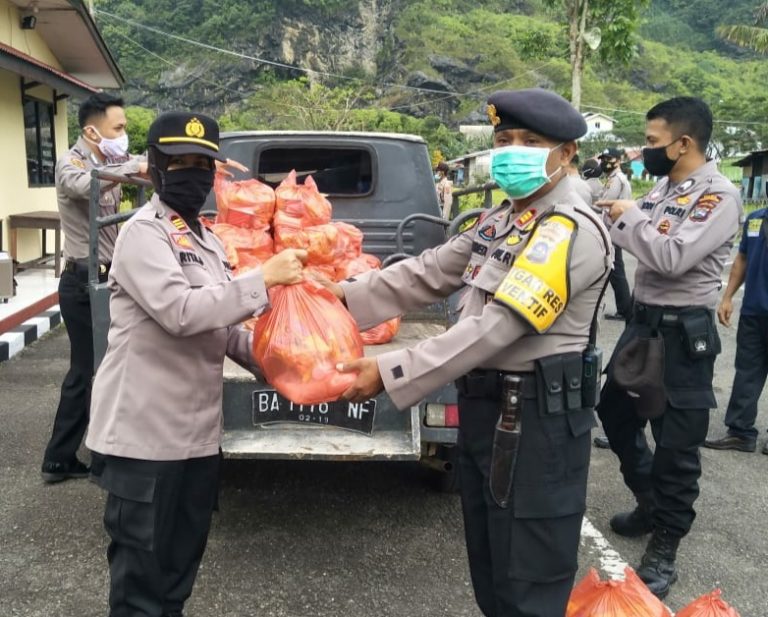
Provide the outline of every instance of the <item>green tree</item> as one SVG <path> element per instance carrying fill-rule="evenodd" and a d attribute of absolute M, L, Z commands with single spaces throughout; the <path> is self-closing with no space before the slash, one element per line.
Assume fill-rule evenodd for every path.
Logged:
<path fill-rule="evenodd" d="M 640 22 L 641 11 L 650 4 L 650 0 L 547 0 L 552 8 L 564 8 L 566 13 L 569 45 L 569 55 L 571 67 L 571 102 L 578 110 L 581 106 L 582 86 L 582 77 L 590 49 L 599 49 L 599 56 L 602 61 L 612 63 L 617 62 L 627 64 L 635 54 L 636 46 L 636 32 Z"/>
<path fill-rule="evenodd" d="M 129 106 L 125 109 L 127 121 L 126 131 L 129 137 L 130 149 L 132 153 L 140 154 L 146 151 L 147 147 L 147 136 L 149 128 L 156 116 L 155 112 L 149 109 L 138 106 Z"/>
<path fill-rule="evenodd" d="M 727 25 L 721 26 L 716 29 L 717 34 L 728 41 L 737 45 L 751 49 L 759 53 L 764 54 L 768 53 L 768 21 L 768 2 L 762 4 L 756 9 L 755 14 L 754 25 Z"/>

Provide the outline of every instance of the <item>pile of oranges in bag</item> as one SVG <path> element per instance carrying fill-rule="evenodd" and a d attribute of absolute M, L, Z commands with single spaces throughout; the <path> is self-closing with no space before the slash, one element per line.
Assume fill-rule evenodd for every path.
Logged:
<path fill-rule="evenodd" d="M 236 275 L 257 267 L 276 253 L 288 248 L 306 249 L 308 253 L 305 273 L 315 273 L 335 282 L 381 267 L 379 258 L 362 252 L 363 233 L 353 225 L 332 220 L 332 205 L 319 191 L 310 175 L 300 185 L 293 170 L 276 189 L 256 180 L 232 181 L 218 173 L 214 184 L 218 213 L 212 229 L 224 245 L 228 259 Z M 396 335 L 401 320 L 396 318 L 361 333 L 345 308 L 331 293 L 309 279 L 298 285 L 270 290 L 271 309 L 248 325 L 254 329 L 254 356 L 269 382 L 282 394 L 295 403 L 312 404 L 337 399 L 354 381 L 355 375 L 337 373 L 335 364 L 362 356 L 362 344 L 384 344 Z"/>

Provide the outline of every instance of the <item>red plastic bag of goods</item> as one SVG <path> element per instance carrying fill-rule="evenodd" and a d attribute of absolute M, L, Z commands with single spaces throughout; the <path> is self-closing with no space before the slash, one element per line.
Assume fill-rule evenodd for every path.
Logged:
<path fill-rule="evenodd" d="M 676 613 L 676 617 L 740 617 L 737 611 L 720 597 L 722 592 L 719 588 L 713 591 L 700 597 L 687 606 Z"/>
<path fill-rule="evenodd" d="M 330 264 L 338 258 L 338 231 L 336 227 L 330 224 L 299 228 L 284 226 L 276 226 L 275 231 L 275 240 L 276 250 L 280 251 L 286 248 L 306 249 L 308 253 L 307 263 L 311 265 Z"/>
<path fill-rule="evenodd" d="M 295 403 L 308 405 L 337 400 L 355 381 L 356 373 L 338 373 L 335 365 L 363 357 L 363 345 L 355 321 L 337 298 L 323 287 L 311 280 L 294 285 L 276 287 L 270 290 L 271 309 L 259 318 L 254 329 L 253 353 L 267 380 L 279 393 Z"/>
<path fill-rule="evenodd" d="M 228 260 L 233 269 L 240 271 L 244 268 L 252 268 L 259 265 L 271 257 L 274 253 L 273 241 L 268 226 L 264 225 L 258 229 L 250 229 L 222 223 L 212 225 L 212 232 L 221 240 L 226 252 Z"/>
<path fill-rule="evenodd" d="M 362 340 L 365 345 L 371 345 L 384 344 L 390 342 L 396 335 L 400 327 L 401 317 L 396 317 L 370 329 L 361 332 L 361 336 Z"/>
<path fill-rule="evenodd" d="M 363 238 L 363 232 L 353 225 L 342 222 L 334 222 L 330 223 L 338 229 L 338 245 L 340 258 L 348 260 L 357 258 L 361 255 Z"/>
<path fill-rule="evenodd" d="M 601 581 L 596 570 L 592 568 L 587 574 L 573 589 L 567 606 L 566 617 L 669 617 L 669 612 L 661 601 L 653 595 L 647 587 L 631 568 L 626 567 L 624 580 L 611 580 Z"/>
<path fill-rule="evenodd" d="M 239 181 L 231 181 L 224 173 L 216 173 L 214 181 L 214 191 L 216 198 L 218 213 L 216 222 L 243 227 L 259 228 L 264 225 L 270 225 L 275 209 L 275 193 L 271 187 L 254 179 Z"/>
<path fill-rule="evenodd" d="M 341 281 L 353 276 L 372 270 L 381 268 L 381 261 L 374 255 L 363 253 L 357 258 L 340 262 L 336 266 L 336 281 Z"/>
<path fill-rule="evenodd" d="M 296 173 L 293 169 L 275 190 L 276 202 L 276 209 L 292 217 L 302 219 L 302 226 L 314 226 L 330 223 L 332 207 L 330 203 L 318 190 L 316 184 L 311 176 L 307 176 L 303 184 L 298 184 L 296 180 Z"/>

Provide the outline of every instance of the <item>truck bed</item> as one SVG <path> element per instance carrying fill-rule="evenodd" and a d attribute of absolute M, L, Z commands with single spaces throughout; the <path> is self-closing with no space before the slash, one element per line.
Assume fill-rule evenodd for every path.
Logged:
<path fill-rule="evenodd" d="M 262 384 L 249 372 L 227 358 L 224 368 L 224 389 L 225 423 L 222 446 L 225 456 L 233 458 L 291 459 L 298 460 L 417 460 L 421 457 L 420 411 L 417 407 L 401 412 L 396 410 L 386 393 L 379 394 L 376 421 L 373 435 L 361 434 L 333 427 L 287 423 L 280 423 L 257 427 L 249 426 L 246 418 L 241 416 L 239 421 L 227 415 L 227 406 L 233 412 L 248 408 L 251 394 L 255 387 Z M 415 344 L 445 331 L 444 323 L 403 321 L 397 336 L 389 344 L 366 346 L 365 355 L 370 356 Z"/>

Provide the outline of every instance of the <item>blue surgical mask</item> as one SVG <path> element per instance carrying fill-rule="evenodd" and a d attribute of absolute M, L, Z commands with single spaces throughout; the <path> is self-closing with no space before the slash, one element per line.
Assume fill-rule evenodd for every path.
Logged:
<path fill-rule="evenodd" d="M 561 144 L 552 149 L 521 146 L 506 146 L 491 151 L 491 177 L 506 194 L 513 199 L 523 199 L 533 194 L 543 186 L 551 181 L 551 177 L 563 167 L 559 167 L 552 175 L 547 173 L 546 165 L 550 152 L 560 148 Z"/>

